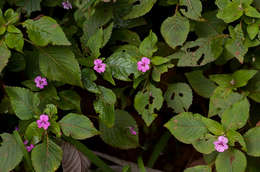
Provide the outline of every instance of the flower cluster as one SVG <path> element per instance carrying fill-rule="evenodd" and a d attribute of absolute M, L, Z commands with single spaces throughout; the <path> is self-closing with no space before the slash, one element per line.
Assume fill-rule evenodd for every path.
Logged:
<path fill-rule="evenodd" d="M 225 136 L 219 136 L 217 141 L 214 141 L 215 149 L 219 152 L 223 152 L 228 149 L 228 144 L 227 146 L 228 140 Z"/>
<path fill-rule="evenodd" d="M 101 73 L 105 72 L 106 67 L 106 63 L 105 65 L 101 59 L 95 59 L 94 62 L 94 66 L 95 64 L 94 69 L 95 71 L 99 73 Z"/>
<path fill-rule="evenodd" d="M 44 128 L 42 129 L 47 130 L 50 125 L 49 119 L 48 115 L 44 114 L 41 114 L 40 117 L 39 121 L 38 119 L 37 122 L 38 128 Z"/>
<path fill-rule="evenodd" d="M 48 85 L 47 80 L 46 78 L 39 76 L 37 76 L 34 80 L 35 84 L 36 82 L 36 87 L 40 88 L 41 89 L 42 89 L 46 86 Z"/>
<path fill-rule="evenodd" d="M 142 72 L 145 72 L 149 70 L 150 68 L 149 63 L 150 65 L 150 59 L 146 57 L 143 57 L 140 62 L 139 60 L 137 64 L 137 69 Z"/>
<path fill-rule="evenodd" d="M 27 147 L 28 141 L 29 140 L 25 140 L 24 143 L 26 146 L 27 151 L 29 152 L 35 147 L 33 146 L 35 145 L 31 144 L 28 146 Z"/>

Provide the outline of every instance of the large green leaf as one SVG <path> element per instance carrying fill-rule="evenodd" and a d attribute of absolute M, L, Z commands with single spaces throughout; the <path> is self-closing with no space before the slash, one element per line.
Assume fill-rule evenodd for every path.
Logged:
<path fill-rule="evenodd" d="M 130 81 L 132 80 L 128 77 L 132 74 L 133 74 L 138 77 L 139 73 L 137 69 L 137 60 L 131 56 L 127 53 L 122 51 L 119 52 L 116 52 L 106 59 L 106 64 L 109 65 L 110 68 L 112 72 L 112 76 L 117 79 L 125 81 Z"/>
<path fill-rule="evenodd" d="M 164 126 L 169 129 L 170 132 L 179 140 L 184 143 L 189 144 L 194 142 L 200 138 L 202 137 L 208 132 L 207 129 L 203 123 L 200 118 L 201 118 L 199 114 L 193 114 L 190 112 L 184 112 L 180 114 L 175 116 L 168 121 Z"/>
<path fill-rule="evenodd" d="M 18 87 L 5 87 L 5 89 L 10 99 L 12 107 L 17 116 L 22 120 L 28 120 L 39 114 L 38 106 L 40 102 L 40 101 L 37 95 L 27 89 Z"/>
<path fill-rule="evenodd" d="M 217 172 L 245 172 L 247 161 L 246 156 L 240 151 L 236 149 L 230 149 L 232 150 L 228 150 L 222 153 L 219 153 L 216 160 L 216 168 Z"/>
<path fill-rule="evenodd" d="M 211 167 L 204 165 L 200 165 L 198 166 L 197 166 L 185 169 L 184 172 L 211 172 Z"/>
<path fill-rule="evenodd" d="M 77 112 L 81 113 L 80 100 L 81 99 L 79 95 L 73 90 L 64 90 L 60 92 L 59 93 L 60 101 L 58 103 L 59 108 L 63 110 L 71 110 L 76 109 L 77 111 Z"/>
<path fill-rule="evenodd" d="M 187 78 L 191 86 L 194 90 L 196 93 L 205 98 L 210 98 L 210 97 L 213 93 L 216 88 L 216 85 L 211 81 L 203 75 L 203 71 L 199 70 L 195 70 L 197 71 L 188 72 L 190 73 L 185 73 L 185 75 Z"/>
<path fill-rule="evenodd" d="M 182 9 L 181 8 L 181 12 L 184 13 L 182 14 L 189 18 L 195 20 L 199 20 L 201 17 L 202 8 L 202 4 L 200 0 L 180 0 L 180 4 L 181 6 L 185 6 L 187 9 L 188 10 Z"/>
<path fill-rule="evenodd" d="M 0 166 L 1 172 L 8 172 L 13 170 L 21 161 L 23 157 L 23 153 L 20 147 L 13 136 L 13 135 L 6 133 L 4 133 L 0 135 L 2 137 L 3 141 L 1 144 L 0 151 Z"/>
<path fill-rule="evenodd" d="M 140 53 L 143 53 L 141 54 L 147 57 L 152 57 L 153 53 L 155 53 L 158 49 L 156 45 L 156 44 L 158 40 L 157 36 L 156 35 L 156 34 L 151 31 L 150 30 L 150 34 L 141 42 L 139 49 Z"/>
<path fill-rule="evenodd" d="M 0 45 L 0 53 L 1 51 L 0 56 L 0 72 L 2 72 L 2 71 L 7 64 L 8 63 L 8 59 L 11 57 L 11 53 L 10 50 L 9 50 L 3 40 L 2 42 L 1 40 Z"/>
<path fill-rule="evenodd" d="M 116 102 L 116 96 L 112 90 L 101 86 L 98 87 L 101 93 L 102 94 L 97 95 L 97 100 L 94 101 L 94 108 L 97 113 L 99 113 L 99 117 L 101 121 L 105 123 L 108 127 L 112 127 L 113 126 L 115 121 L 115 117 L 114 106 Z"/>
<path fill-rule="evenodd" d="M 36 172 L 53 172 L 57 170 L 60 165 L 62 158 L 62 149 L 49 138 L 46 138 L 46 139 L 43 143 L 39 144 L 32 150 L 32 154 L 31 157 L 33 166 Z"/>
<path fill-rule="evenodd" d="M 41 46 L 45 46 L 49 44 L 50 43 L 53 45 L 71 45 L 71 44 L 67 39 L 62 29 L 56 21 L 52 18 L 47 16 L 44 16 L 37 20 L 33 20 L 29 19 L 24 22 L 22 26 L 26 27 L 28 35 L 31 41 L 36 45 Z"/>
<path fill-rule="evenodd" d="M 156 3 L 157 0 L 141 0 L 143 1 L 137 0 L 133 0 L 133 2 L 140 2 L 138 3 L 133 5 L 132 9 L 125 17 L 124 15 L 124 19 L 131 19 L 139 17 L 144 15 L 150 11 L 155 3 Z"/>
<path fill-rule="evenodd" d="M 252 128 L 244 134 L 244 138 L 246 143 L 247 150 L 247 154 L 251 156 L 260 157 L 260 148 L 259 150 L 260 144 L 260 127 L 254 127 L 256 128 Z"/>
<path fill-rule="evenodd" d="M 63 132 L 66 136 L 70 136 L 75 139 L 84 139 L 89 138 L 99 133 L 95 128 L 91 121 L 85 116 L 83 115 L 73 113 L 69 113 L 69 114 L 62 118 L 59 122 L 61 126 L 61 128 Z"/>
<path fill-rule="evenodd" d="M 80 70 L 79 65 L 73 53 L 69 48 L 63 47 L 46 47 L 48 48 L 43 48 L 40 50 L 39 59 L 39 64 L 41 72 L 49 79 L 59 81 L 73 85 L 81 86 L 82 85 L 81 80 L 81 74 Z"/>
<path fill-rule="evenodd" d="M 249 100 L 248 102 L 247 98 L 245 98 L 235 103 L 229 108 L 224 111 L 221 117 L 221 121 L 225 129 L 229 130 L 231 129 L 236 130 L 241 128 L 246 124 L 249 117 L 249 113 L 250 107 Z"/>
<path fill-rule="evenodd" d="M 115 122 L 114 126 L 110 128 L 101 122 L 99 124 L 101 135 L 100 135 L 103 141 L 108 144 L 114 147 L 116 147 L 122 149 L 128 149 L 135 148 L 139 146 L 138 137 L 138 127 L 134 119 L 128 112 L 121 110 L 116 110 L 115 113 Z M 136 133 L 136 135 L 131 134 L 131 130 L 134 130 Z"/>
<path fill-rule="evenodd" d="M 155 114 L 155 110 L 160 110 L 161 107 L 163 103 L 163 99 L 162 92 L 160 88 L 157 88 L 151 84 L 149 84 L 143 91 L 139 91 L 136 95 L 134 101 L 134 106 L 138 113 L 141 115 L 147 126 L 150 126 L 151 124 L 157 116 L 157 114 Z"/>
<path fill-rule="evenodd" d="M 161 33 L 167 44 L 173 48 L 174 48 L 177 46 L 181 45 L 186 41 L 190 28 L 189 20 L 186 18 L 181 16 L 181 15 L 178 14 L 171 17 L 169 17 L 162 23 L 161 28 Z"/>
<path fill-rule="evenodd" d="M 177 83 L 175 84 L 168 85 L 168 88 L 164 95 L 165 99 L 167 102 L 168 107 L 170 107 L 175 110 L 174 111 L 175 113 L 179 113 L 187 111 L 192 103 L 193 96 L 192 95 L 192 91 L 188 84 L 184 83 Z"/>

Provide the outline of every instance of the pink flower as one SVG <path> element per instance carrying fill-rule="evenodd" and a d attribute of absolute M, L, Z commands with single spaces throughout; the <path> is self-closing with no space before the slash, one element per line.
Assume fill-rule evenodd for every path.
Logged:
<path fill-rule="evenodd" d="M 50 124 L 49 120 L 48 122 L 49 118 L 47 115 L 43 114 L 39 117 L 41 118 L 38 120 L 37 121 L 38 128 L 44 128 L 44 130 L 47 130 L 50 125 Z"/>
<path fill-rule="evenodd" d="M 134 129 L 133 127 L 128 127 L 130 131 L 131 134 L 133 135 L 137 135 L 137 133 Z"/>
<path fill-rule="evenodd" d="M 94 62 L 94 66 L 95 64 L 94 69 L 95 71 L 99 73 L 101 73 L 105 72 L 106 66 L 107 65 L 103 63 L 101 59 L 95 59 Z"/>
<path fill-rule="evenodd" d="M 26 140 L 23 142 L 26 146 L 28 144 L 28 140 Z"/>
<path fill-rule="evenodd" d="M 66 1 L 62 2 L 62 4 L 63 8 L 68 10 L 71 9 L 72 9 L 72 5 L 69 1 Z"/>
<path fill-rule="evenodd" d="M 137 64 L 137 69 L 142 72 L 145 72 L 149 70 L 150 68 L 149 63 L 150 65 L 150 59 L 146 57 L 143 57 L 140 62 L 139 60 Z"/>
<path fill-rule="evenodd" d="M 223 152 L 228 149 L 228 144 L 227 146 L 228 140 L 225 136 L 219 136 L 217 141 L 214 141 L 215 149 L 219 152 Z"/>
<path fill-rule="evenodd" d="M 27 151 L 30 152 L 34 147 L 34 145 L 32 143 L 30 146 L 26 146 Z"/>
<path fill-rule="evenodd" d="M 46 78 L 39 76 L 37 76 L 34 80 L 35 84 L 36 82 L 36 87 L 41 88 L 39 89 L 43 89 L 45 85 L 46 87 L 48 84 Z"/>

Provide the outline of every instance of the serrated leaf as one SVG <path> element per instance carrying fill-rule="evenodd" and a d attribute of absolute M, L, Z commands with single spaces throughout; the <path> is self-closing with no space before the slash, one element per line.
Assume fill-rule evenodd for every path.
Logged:
<path fill-rule="evenodd" d="M 81 99 L 79 95 L 73 90 L 64 90 L 60 92 L 59 93 L 60 101 L 58 103 L 58 107 L 63 110 L 73 110 L 73 109 L 77 110 L 77 112 L 81 113 L 80 101 Z"/>
<path fill-rule="evenodd" d="M 158 40 L 156 34 L 151 31 L 150 30 L 150 34 L 141 42 L 139 49 L 140 53 L 143 53 L 141 54 L 147 57 L 152 57 L 153 53 L 155 53 L 158 49 L 156 45 L 156 44 Z"/>
<path fill-rule="evenodd" d="M 139 73 L 137 70 L 137 60 L 131 56 L 127 53 L 122 51 L 123 52 L 116 52 L 106 59 L 106 64 L 109 65 L 110 68 L 112 73 L 112 76 L 117 79 L 124 81 L 130 81 L 132 80 L 128 77 L 132 74 L 133 74 L 138 77 Z"/>
<path fill-rule="evenodd" d="M 210 97 L 213 93 L 216 88 L 216 85 L 211 81 L 203 75 L 203 71 L 199 70 L 195 70 L 197 71 L 188 72 L 190 73 L 185 73 L 185 75 L 187 78 L 191 86 L 194 90 L 196 93 L 205 98 L 210 98 Z"/>
<path fill-rule="evenodd" d="M 60 165 L 62 158 L 62 149 L 49 138 L 47 138 L 43 143 L 39 144 L 34 148 L 33 148 L 31 156 L 32 162 L 32 164 L 36 172 L 49 172 L 56 171 Z"/>
<path fill-rule="evenodd" d="M 103 141 L 108 144 L 114 147 L 116 147 L 122 149 L 128 149 L 135 148 L 139 146 L 138 137 L 138 127 L 134 119 L 128 112 L 121 110 L 116 110 L 115 113 L 115 122 L 114 126 L 110 128 L 101 122 L 99 124 L 101 135 L 100 135 Z M 130 128 L 129 127 L 135 131 L 136 135 L 131 134 Z"/>
<path fill-rule="evenodd" d="M 216 138 L 218 137 L 208 134 L 202 138 L 199 139 L 192 143 L 193 147 L 199 152 L 205 154 L 209 154 L 213 152 L 215 150 L 213 142 L 218 139 Z"/>
<path fill-rule="evenodd" d="M 203 123 L 200 119 L 200 117 L 195 117 L 199 114 L 193 114 L 190 112 L 184 112 L 182 113 L 177 115 L 170 119 L 164 126 L 169 129 L 170 132 L 179 140 L 184 143 L 189 144 L 194 142 L 205 135 L 207 133 L 207 129 Z"/>
<path fill-rule="evenodd" d="M 193 96 L 192 95 L 192 91 L 190 87 L 185 83 L 178 83 L 174 84 L 168 85 L 168 88 L 164 95 L 165 99 L 167 102 L 168 107 L 169 107 L 173 108 L 175 113 L 179 113 L 187 111 L 192 103 Z"/>
<path fill-rule="evenodd" d="M 247 160 L 245 154 L 240 151 L 236 149 L 230 149 L 222 153 L 219 153 L 216 160 L 216 168 L 217 172 L 244 172 L 246 168 Z"/>
<path fill-rule="evenodd" d="M 156 3 L 157 0 L 146 0 L 138 1 L 140 0 L 135 0 L 131 2 L 135 2 L 139 1 L 139 4 L 134 4 L 131 11 L 125 16 L 124 17 L 125 21 L 127 19 L 133 19 L 144 15 L 150 11 L 155 3 Z"/>
<path fill-rule="evenodd" d="M 2 71 L 7 64 L 8 62 L 9 57 L 10 59 L 11 54 L 10 50 L 9 50 L 3 40 L 2 42 L 1 40 L 0 45 L 0 53 L 1 51 L 0 56 L 0 72 L 2 72 Z"/>
<path fill-rule="evenodd" d="M 252 128 L 246 132 L 243 136 L 245 140 L 246 144 L 247 152 L 248 155 L 256 157 L 260 157 L 260 151 L 259 147 L 260 141 L 260 127 L 256 127 Z"/>
<path fill-rule="evenodd" d="M 1 144 L 0 151 L 0 166 L 1 172 L 8 172 L 12 170 L 21 162 L 23 157 L 23 153 L 20 147 L 13 136 L 13 135 L 6 133 L 4 133 L 0 135 L 2 137 L 3 141 Z"/>
<path fill-rule="evenodd" d="M 97 131 L 92 123 L 89 119 L 89 118 L 83 115 L 73 113 L 69 113 L 59 121 L 61 128 L 65 136 L 70 136 L 75 139 L 79 139 L 81 140 L 92 137 L 98 134 L 99 132 Z"/>
<path fill-rule="evenodd" d="M 166 42 L 170 47 L 174 48 L 177 46 L 181 45 L 186 41 L 190 28 L 189 20 L 186 18 L 181 16 L 181 15 L 178 14 L 171 17 L 169 17 L 165 20 L 164 21 L 161 26 L 161 33 L 163 37 Z"/>
<path fill-rule="evenodd" d="M 22 32 L 18 33 L 7 33 L 5 36 L 5 42 L 8 47 L 12 49 L 14 49 L 20 52 L 22 52 L 23 51 L 24 41 Z"/>
<path fill-rule="evenodd" d="M 221 122 L 227 131 L 228 130 L 236 130 L 241 128 L 246 124 L 249 117 L 250 104 L 249 103 L 246 97 L 243 99 L 235 103 L 229 108 L 224 111 L 221 117 Z"/>
<path fill-rule="evenodd" d="M 79 65 L 73 53 L 69 48 L 63 47 L 48 47 L 46 48 L 42 48 L 39 55 L 39 64 L 41 72 L 49 79 L 52 80 L 59 81 L 73 85 L 81 86 L 82 85 L 81 80 L 81 73 Z"/>
<path fill-rule="evenodd" d="M 23 27 L 26 27 L 28 35 L 28 36 L 32 42 L 36 45 L 41 46 L 45 46 L 49 44 L 56 45 L 62 45 L 66 46 L 67 45 L 71 45 L 71 44 L 66 37 L 62 29 L 56 21 L 52 18 L 47 16 L 44 16 L 37 20 L 33 20 L 29 19 L 27 20 L 23 23 Z"/>
<path fill-rule="evenodd" d="M 94 101 L 94 108 L 97 114 L 98 113 L 99 113 L 99 117 L 101 121 L 105 123 L 108 127 L 112 127 L 113 126 L 115 121 L 115 117 L 114 106 L 116 102 L 116 96 L 112 90 L 101 86 L 98 87 L 101 92 L 102 93 L 98 95 L 97 100 Z"/>
<path fill-rule="evenodd" d="M 151 84 L 149 84 L 143 91 L 139 91 L 136 95 L 134 101 L 134 106 L 138 113 L 141 115 L 147 126 L 150 126 L 151 124 L 157 116 L 157 114 L 155 114 L 155 110 L 160 110 L 161 107 L 163 103 L 163 99 L 162 92 L 160 88 L 157 88 Z"/>
<path fill-rule="evenodd" d="M 197 166 L 185 169 L 184 172 L 211 172 L 211 167 L 204 165 L 199 165 Z"/>
<path fill-rule="evenodd" d="M 35 122 L 31 122 L 33 123 L 29 124 L 25 132 L 25 136 L 26 140 L 27 140 L 31 143 L 35 145 L 41 141 L 41 138 L 44 131 L 42 128 L 38 128 L 37 123 Z"/>
<path fill-rule="evenodd" d="M 88 171 L 91 164 L 91 163 L 87 157 L 84 154 L 79 151 L 72 145 L 66 142 L 65 141 L 62 145 L 63 153 L 62 164 L 63 172 L 84 172 Z"/>
<path fill-rule="evenodd" d="M 230 0 L 228 4 L 223 7 L 223 9 L 220 9 L 218 12 L 217 17 L 223 20 L 227 23 L 229 23 L 234 22 L 234 21 L 239 19 L 243 14 L 243 10 L 241 5 L 239 1 L 234 1 L 230 2 Z"/>
<path fill-rule="evenodd" d="M 195 20 L 199 20 L 201 17 L 202 8 L 202 4 L 200 0 L 180 0 L 180 5 L 182 6 L 186 6 L 187 10 L 183 9 L 179 10 L 183 13 L 182 14 L 191 19 Z"/>
<path fill-rule="evenodd" d="M 10 99 L 12 107 L 17 116 L 22 120 L 27 120 L 31 119 L 34 115 L 38 115 L 39 113 L 39 109 L 37 108 L 40 102 L 40 101 L 37 95 L 27 89 L 18 87 L 11 87 L 7 86 L 9 87 L 5 87 L 5 89 Z"/>

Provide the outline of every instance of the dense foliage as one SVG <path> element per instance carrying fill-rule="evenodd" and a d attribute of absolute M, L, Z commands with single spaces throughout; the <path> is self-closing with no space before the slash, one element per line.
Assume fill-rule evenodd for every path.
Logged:
<path fill-rule="evenodd" d="M 88 159 L 101 171 L 109 172 L 114 170 L 109 163 L 102 161 L 89 147 L 103 153 L 101 144 L 116 152 L 119 148 L 125 152 L 134 151 L 136 153 L 127 159 L 135 162 L 140 171 L 150 170 L 154 167 L 164 171 L 209 172 L 259 172 L 260 152 L 260 120 L 258 104 L 260 100 L 260 4 L 258 0 L 88 0 L 0 0 L 0 7 L 0 168 L 0 172 L 19 171 L 52 172 L 57 170 L 81 172 L 90 168 Z M 134 165 L 121 164 L 123 172 L 134 171 Z M 181 165 L 177 168 L 179 154 L 188 154 Z M 166 161 L 160 161 L 160 154 L 169 156 Z M 191 165 L 196 158 L 203 162 Z M 173 149 L 175 154 L 170 154 Z"/>

